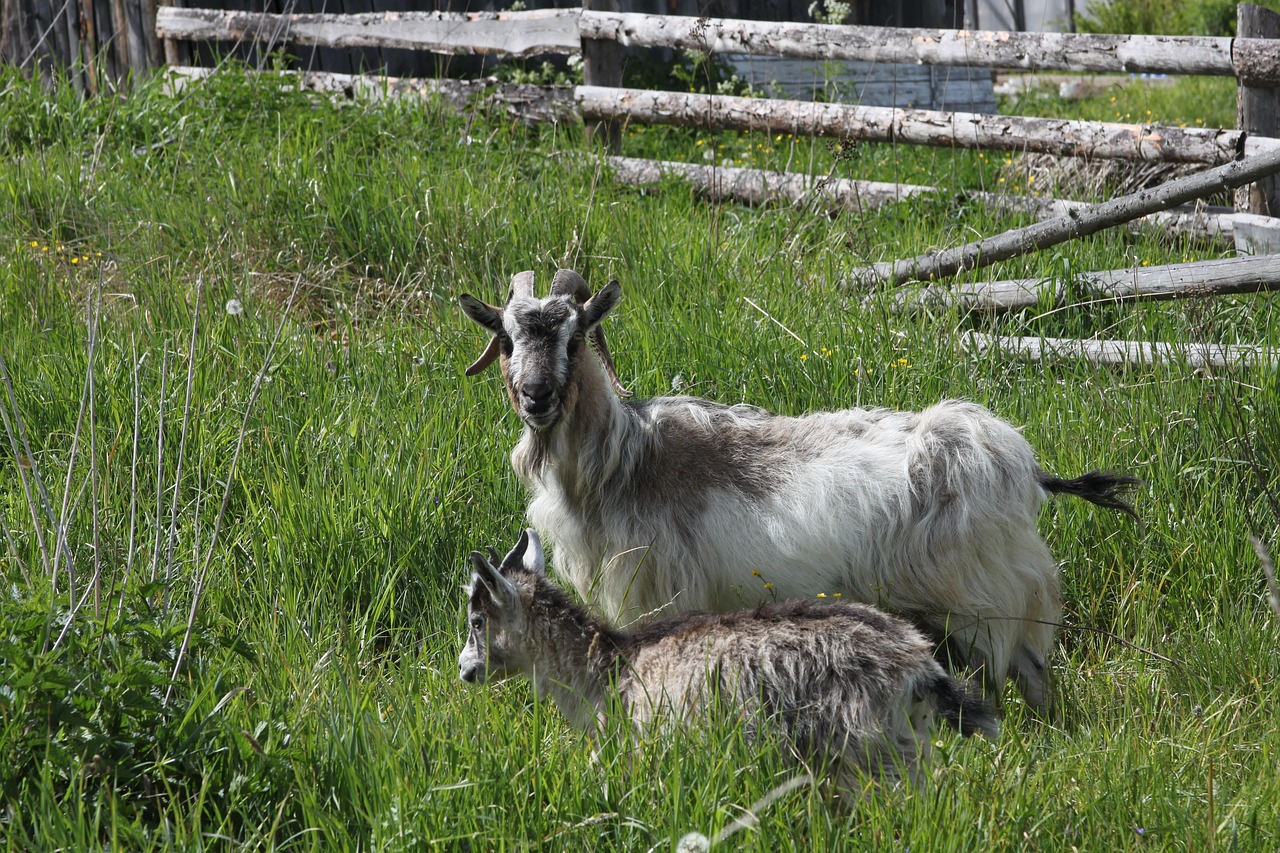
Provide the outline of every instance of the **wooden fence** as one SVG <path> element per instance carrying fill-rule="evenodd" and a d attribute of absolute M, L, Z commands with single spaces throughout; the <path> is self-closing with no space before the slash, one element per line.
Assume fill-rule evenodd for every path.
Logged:
<path fill-rule="evenodd" d="M 1244 158 L 1252 183 L 1236 191 L 1236 212 L 1255 214 L 1249 225 L 1257 245 L 1280 253 L 1280 221 L 1264 218 L 1280 213 L 1280 164 L 1280 103 L 1280 15 L 1241 4 L 1238 38 L 1066 34 L 841 26 L 617 13 L 594 8 L 605 0 L 586 0 L 585 8 L 473 13 L 292 14 L 281 15 L 163 7 L 156 10 L 155 29 L 171 62 L 179 57 L 182 43 L 398 48 L 452 55 L 489 55 L 518 58 L 550 54 L 581 54 L 584 59 L 585 84 L 573 89 L 573 104 L 582 120 L 608 134 L 625 122 L 656 123 L 922 145 L 1166 163 L 1190 163 L 1223 168 Z M 785 56 L 810 60 L 924 64 L 1029 71 L 1221 75 L 1237 79 L 1240 104 L 1237 127 L 1216 129 L 1056 119 L 623 89 L 619 50 L 623 47 L 697 50 L 710 54 Z M 480 96 L 517 114 L 555 120 L 565 102 L 563 90 L 537 95 L 496 86 Z M 1252 265 L 1239 272 L 1254 290 L 1280 287 L 1277 264 Z M 312 73 L 308 86 L 356 88 L 352 83 Z M 763 173 L 739 175 L 738 186 L 767 187 L 771 178 Z M 419 85 L 390 80 L 390 89 L 449 90 L 448 84 Z M 681 171 L 679 164 L 652 164 L 654 169 L 629 169 L 637 175 Z M 1058 229 L 1067 234 L 1080 211 L 1068 210 Z M 1235 227 L 1228 213 L 1212 220 L 1219 232 Z M 1146 203 L 1141 215 L 1182 216 Z M 879 195 L 900 198 L 922 188 L 902 187 Z M 734 190 L 712 176 L 713 192 L 732 195 Z M 960 301 L 969 308 L 981 300 L 970 291 Z M 1179 269 L 1180 280 L 1195 279 L 1196 271 Z M 1224 274 L 1220 265 L 1203 270 L 1205 276 Z M 619 175 L 629 171 L 616 159 Z M 150 0 L 111 0 L 116 4 Z"/>
<path fill-rule="evenodd" d="M 492 13 L 412 13 L 364 15 L 271 15 L 166 7 L 157 12 L 157 33 L 165 39 L 229 42 L 260 41 L 329 47 L 390 46 L 452 54 L 495 54 L 513 57 L 579 53 L 596 44 L 693 49 L 714 53 L 785 55 L 823 61 L 842 60 L 977 66 L 1002 69 L 1236 76 L 1243 92 L 1263 93 L 1259 101 L 1274 101 L 1280 82 L 1280 39 L 992 32 L 841 26 L 631 14 L 572 9 Z M 598 62 L 587 68 L 585 84 L 574 91 L 584 121 L 596 123 L 642 122 L 827 136 L 846 139 L 1176 163 L 1218 165 L 1280 145 L 1273 109 L 1269 128 L 1265 111 L 1256 110 L 1250 127 L 1213 129 L 1051 119 L 651 91 L 619 88 L 619 72 Z M 1254 213 L 1280 212 L 1280 199 L 1272 185 L 1254 196 L 1249 209 Z"/>

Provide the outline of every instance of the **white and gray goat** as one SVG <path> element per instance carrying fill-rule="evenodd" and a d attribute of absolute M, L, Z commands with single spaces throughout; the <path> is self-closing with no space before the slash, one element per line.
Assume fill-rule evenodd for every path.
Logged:
<path fill-rule="evenodd" d="M 997 696 L 1010 675 L 1031 706 L 1046 706 L 1046 660 L 1061 611 L 1058 568 L 1037 530 L 1037 512 L 1050 493 L 1065 493 L 1132 513 L 1118 493 L 1136 479 L 1096 471 L 1068 481 L 1045 474 L 1019 431 L 976 404 L 949 399 L 916 413 L 872 407 L 783 417 L 749 405 L 725 405 L 683 395 L 626 402 L 600 324 L 621 299 L 621 286 L 613 280 L 593 295 L 580 274 L 561 268 L 546 298 L 535 296 L 533 271 L 514 275 L 506 306 L 491 306 L 464 293 L 459 300 L 466 315 L 494 335 L 482 356 L 465 371 L 471 376 L 498 360 L 512 405 L 526 427 L 510 458 L 515 471 L 532 494 L 527 519 L 548 537 L 559 573 L 615 623 L 648 618 L 658 609 L 727 611 L 762 601 L 837 593 L 884 607 L 915 622 L 943 644 L 938 651 L 954 665 L 979 672 L 990 696 Z"/>
<path fill-rule="evenodd" d="M 933 658 L 933 644 L 906 621 L 861 604 L 800 599 L 724 614 L 684 613 L 668 616 L 631 633 L 617 630 L 592 615 L 546 578 L 541 543 L 535 531 L 526 530 L 505 558 L 472 552 L 474 573 L 468 594 L 468 638 L 458 660 L 461 680 L 481 684 L 521 674 L 531 677 L 539 697 L 550 696 L 574 726 L 595 734 L 610 710 L 621 708 L 638 728 L 689 725 L 718 713 L 745 721 L 751 736 L 766 727 L 784 737 L 804 760 L 812 760 L 830 770 L 838 786 L 853 791 L 862 775 L 894 780 L 903 769 L 913 780 L 918 761 L 929 753 L 931 724 L 936 714 L 966 736 L 978 733 L 997 739 L 1000 727 L 993 710 Z"/>

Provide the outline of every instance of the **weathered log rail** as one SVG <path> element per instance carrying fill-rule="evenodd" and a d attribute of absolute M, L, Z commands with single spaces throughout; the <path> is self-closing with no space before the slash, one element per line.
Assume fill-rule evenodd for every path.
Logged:
<path fill-rule="evenodd" d="M 1027 213 L 1041 220 L 1065 216 L 1091 207 L 1091 203 L 1048 196 L 1033 196 L 970 190 L 957 190 L 931 186 L 808 175 L 800 173 L 611 156 L 607 159 L 616 181 L 635 186 L 657 183 L 668 177 L 680 178 L 699 195 L 717 202 L 733 201 L 750 206 L 778 203 L 808 205 L 827 212 L 847 212 L 862 213 L 915 196 L 964 196 L 997 211 Z M 1232 239 L 1240 221 L 1251 218 L 1248 214 L 1238 214 L 1226 207 L 1184 205 L 1153 212 L 1125 223 L 1134 230 L 1156 227 L 1166 234 Z"/>
<path fill-rule="evenodd" d="M 667 124 L 680 126 L 832 137 L 844 140 L 900 143 L 942 147 L 1053 154 L 1063 156 L 1220 165 L 1231 161 L 1242 153 L 1255 153 L 1280 147 L 1280 140 L 1250 137 L 1237 130 L 1144 125 L 807 102 L 648 90 L 579 86 L 574 94 L 585 119 Z"/>
<path fill-rule="evenodd" d="M 614 41 L 626 46 L 663 47 L 798 58 L 983 67 L 1014 70 L 1058 70 L 1092 73 L 1132 73 L 1226 75 L 1260 86 L 1280 86 L 1280 48 L 1272 40 L 1217 37 L 1077 34 L 840 26 L 605 12 L 577 9 L 490 13 L 413 13 L 280 15 L 161 7 L 155 25 L 161 38 L 233 41 L 262 34 L 300 44 L 334 47 L 361 45 L 397 46 L 446 53 L 486 52 L 525 56 L 534 44 L 544 53 L 579 53 L 582 40 Z"/>
<path fill-rule="evenodd" d="M 583 38 L 612 39 L 629 46 L 684 48 L 711 52 L 774 55 L 823 60 L 871 60 L 879 62 L 952 66 L 975 66 L 1014 70 L 1059 70 L 1092 73 L 1137 73 L 1235 76 L 1258 85 L 1280 85 L 1280 68 L 1274 43 L 1264 39 L 1209 37 L 1013 32 L 825 25 L 632 14 L 588 12 L 581 17 Z"/>
<path fill-rule="evenodd" d="M 166 6 L 157 10 L 156 31 L 160 38 L 199 41 L 261 41 L 323 47 L 386 47 L 419 50 L 445 54 L 494 54 L 517 58 L 546 54 L 568 54 L 580 51 L 579 20 L 581 9 L 462 13 L 440 12 L 411 12 L 348 14 L 280 14 L 239 12 Z"/>
<path fill-rule="evenodd" d="M 1082 359 L 1100 366 L 1132 367 L 1161 363 L 1184 363 L 1196 370 L 1216 368 L 1263 367 L 1275 369 L 1280 362 L 1280 351 L 1256 345 L 1203 343 L 1173 344 L 1160 342 L 995 336 L 978 332 L 968 332 L 961 341 L 965 347 L 975 353 L 997 352 L 1003 354 L 1013 354 L 1035 361 L 1062 359 Z"/>
<path fill-rule="evenodd" d="M 1042 306 L 1049 310 L 1070 304 L 1146 300 L 1164 300 L 1280 290 L 1280 255 L 1266 255 L 1257 257 L 1226 258 L 1166 265 L 1077 273 L 1069 282 L 1053 279 L 1019 279 L 962 284 L 947 288 L 928 287 L 919 290 L 894 292 L 894 302 L 900 310 L 908 311 L 956 309 L 967 312 L 1001 312 Z"/>

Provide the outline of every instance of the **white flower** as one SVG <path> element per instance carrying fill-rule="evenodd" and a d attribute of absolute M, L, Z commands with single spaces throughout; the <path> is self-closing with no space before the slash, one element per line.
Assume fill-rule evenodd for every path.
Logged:
<path fill-rule="evenodd" d="M 710 850 L 710 841 L 705 835 L 695 832 L 691 832 L 682 837 L 678 842 L 676 847 L 677 853 L 705 853 Z"/>
<path fill-rule="evenodd" d="M 242 303 L 236 298 L 227 299 L 225 306 L 225 310 L 228 315 L 235 316 L 240 316 L 245 312 Z"/>

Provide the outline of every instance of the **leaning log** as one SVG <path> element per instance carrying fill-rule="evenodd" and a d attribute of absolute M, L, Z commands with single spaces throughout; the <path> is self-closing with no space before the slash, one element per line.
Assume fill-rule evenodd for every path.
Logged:
<path fill-rule="evenodd" d="M 1073 304 L 1153 299 L 1158 300 L 1280 290 L 1280 256 L 1270 256 L 1218 259 L 1186 263 L 1080 273 L 1065 281 L 1058 279 L 1021 279 L 961 284 L 951 288 L 931 287 L 912 292 L 900 291 L 895 294 L 894 305 L 897 310 L 914 311 L 927 309 L 995 312 L 1043 306 L 1049 308 Z"/>
<path fill-rule="evenodd" d="M 981 353 L 994 351 L 1015 354 L 1035 361 L 1061 359 L 1083 359 L 1095 365 L 1139 366 L 1157 363 L 1184 363 L 1195 369 L 1261 366 L 1275 368 L 1280 361 L 1280 351 L 1260 346 L 1195 343 L 1173 344 L 1158 342 L 1083 340 L 1059 338 L 1007 337 L 969 331 L 963 338 L 964 345 L 970 350 Z"/>
<path fill-rule="evenodd" d="M 753 206 L 775 203 L 812 206 L 829 213 L 864 212 L 915 196 L 943 195 L 974 200 L 997 212 L 1026 213 L 1043 220 L 1090 207 L 1091 203 L 1050 197 L 945 189 L 930 186 L 859 180 L 776 171 L 613 156 L 607 159 L 616 181 L 635 187 L 660 182 L 665 176 L 683 179 L 697 194 L 714 202 L 735 202 Z M 1156 212 L 1129 223 L 1135 230 L 1154 226 L 1167 234 L 1231 239 L 1237 217 L 1228 207 L 1185 207 Z"/>
<path fill-rule="evenodd" d="M 945 277 L 960 271 L 974 269 L 1092 234 L 1139 217 L 1216 193 L 1227 191 L 1280 171 L 1280 147 L 1220 167 L 1181 178 L 1059 217 L 950 249 L 896 262 L 876 264 L 855 271 L 847 282 L 855 287 L 891 282 L 899 284 Z"/>
<path fill-rule="evenodd" d="M 586 121 L 608 120 L 717 129 L 832 137 L 843 140 L 916 144 L 942 147 L 1054 154 L 1060 156 L 1137 160 L 1157 162 L 1221 164 L 1231 161 L 1243 149 L 1246 153 L 1280 146 L 1280 140 L 1246 138 L 1240 131 L 1229 129 L 1191 128 L 1079 121 L 1059 119 L 793 101 L 616 88 L 580 86 L 574 93 Z"/>
<path fill-rule="evenodd" d="M 1280 86 L 1280 45 L 1260 39 L 1213 37 L 1014 32 L 827 25 L 659 15 L 583 12 L 582 37 L 615 40 L 632 47 L 671 47 L 715 53 L 735 53 L 819 60 L 849 60 L 891 63 L 1108 73 L 1138 73 L 1246 76 Z"/>
<path fill-rule="evenodd" d="M 288 15 L 180 8 L 168 6 L 157 9 L 156 31 L 160 38 L 205 41 L 264 41 L 326 47 L 375 47 L 423 50 L 446 54 L 500 54 L 517 58 L 549 53 L 571 54 L 579 52 L 578 9 L 467 13 L 425 12 Z"/>

